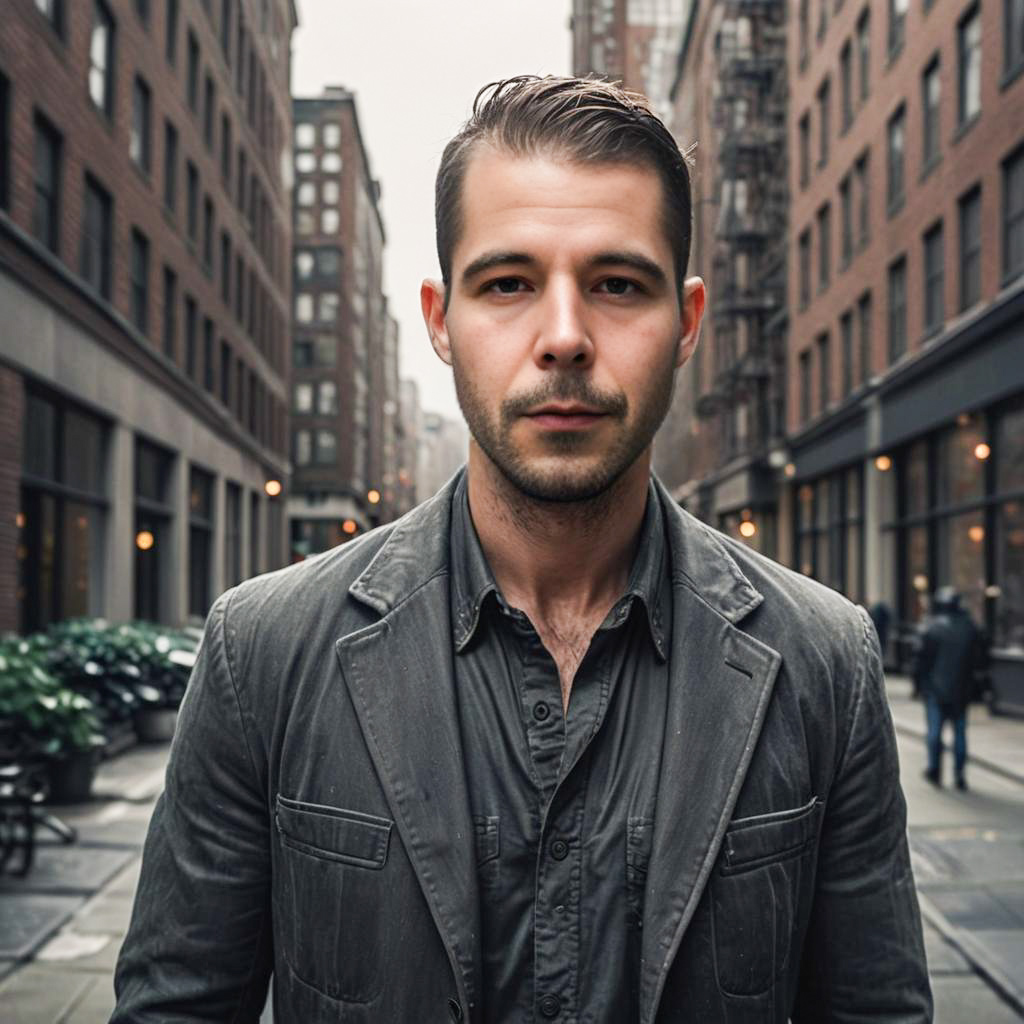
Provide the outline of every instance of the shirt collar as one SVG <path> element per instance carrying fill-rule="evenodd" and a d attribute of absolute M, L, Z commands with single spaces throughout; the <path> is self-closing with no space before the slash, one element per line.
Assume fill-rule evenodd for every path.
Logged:
<path fill-rule="evenodd" d="M 464 475 L 453 496 L 451 527 L 451 589 L 453 636 L 456 653 L 462 653 L 475 634 L 480 623 L 482 605 L 492 591 L 500 603 L 504 603 L 479 540 L 469 508 L 467 483 Z M 660 659 L 667 660 L 664 616 L 668 584 L 664 519 L 659 499 L 652 481 L 648 488 L 648 496 L 638 546 L 626 591 L 613 607 L 600 628 L 609 629 L 618 627 L 626 621 L 635 600 L 640 600 L 653 644 Z"/>

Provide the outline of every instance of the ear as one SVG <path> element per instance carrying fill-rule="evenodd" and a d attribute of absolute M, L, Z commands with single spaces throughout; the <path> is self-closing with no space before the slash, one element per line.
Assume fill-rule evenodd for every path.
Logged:
<path fill-rule="evenodd" d="M 684 281 L 681 316 L 681 332 L 677 354 L 676 366 L 680 367 L 690 359 L 698 343 L 700 327 L 705 309 L 706 293 L 704 282 L 698 277 L 691 277 Z"/>
<path fill-rule="evenodd" d="M 445 317 L 445 288 L 441 281 L 426 279 L 422 282 L 420 295 L 423 317 L 434 351 L 445 364 L 452 365 L 452 359 L 449 339 Z"/>

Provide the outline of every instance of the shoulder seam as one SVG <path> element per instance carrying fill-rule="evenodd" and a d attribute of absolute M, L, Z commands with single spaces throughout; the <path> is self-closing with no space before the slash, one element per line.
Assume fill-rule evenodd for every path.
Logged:
<path fill-rule="evenodd" d="M 835 777 L 841 775 L 864 701 L 865 687 L 871 642 L 870 631 L 870 621 L 859 606 L 854 605 L 861 627 L 861 656 L 859 660 L 857 677 L 854 688 L 854 702 L 849 725 L 839 758 L 837 759 Z"/>

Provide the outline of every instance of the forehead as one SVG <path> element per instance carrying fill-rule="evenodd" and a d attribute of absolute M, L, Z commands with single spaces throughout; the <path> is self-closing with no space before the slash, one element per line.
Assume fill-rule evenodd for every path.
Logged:
<path fill-rule="evenodd" d="M 556 153 L 522 156 L 488 145 L 479 145 L 469 156 L 461 190 L 460 231 L 453 256 L 456 265 L 472 259 L 474 252 L 482 248 L 611 248 L 630 247 L 648 251 L 652 259 L 669 260 L 672 254 L 665 228 L 664 187 L 658 172 L 650 166 L 616 162 L 583 163 Z"/>

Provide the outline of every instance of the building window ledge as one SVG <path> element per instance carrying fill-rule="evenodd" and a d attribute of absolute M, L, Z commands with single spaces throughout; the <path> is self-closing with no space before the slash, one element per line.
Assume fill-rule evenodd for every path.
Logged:
<path fill-rule="evenodd" d="M 1024 58 L 1015 65 L 1009 68 L 1005 71 L 999 83 L 1000 92 L 1010 87 L 1024 72 Z"/>
<path fill-rule="evenodd" d="M 924 164 L 920 172 L 919 183 L 923 183 L 942 162 L 942 154 L 937 154 Z"/>
<path fill-rule="evenodd" d="M 959 124 L 953 135 L 952 140 L 953 144 L 958 143 L 974 126 L 980 120 L 981 114 L 980 110 Z"/>

